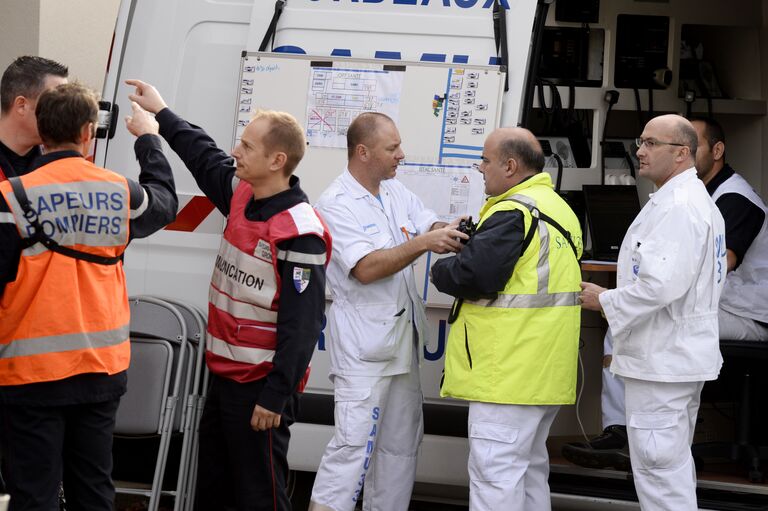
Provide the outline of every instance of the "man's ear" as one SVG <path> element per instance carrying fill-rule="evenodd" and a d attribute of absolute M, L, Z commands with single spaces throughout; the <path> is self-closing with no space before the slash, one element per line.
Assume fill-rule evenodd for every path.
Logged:
<path fill-rule="evenodd" d="M 370 155 L 368 148 L 363 144 L 357 144 L 355 147 L 355 153 L 360 160 L 364 162 L 368 161 L 369 153 Z"/>
<path fill-rule="evenodd" d="M 515 158 L 508 158 L 506 165 L 507 165 L 505 175 L 508 178 L 513 177 L 517 172 L 519 168 L 519 165 Z"/>
<path fill-rule="evenodd" d="M 79 139 L 80 144 L 88 143 L 92 138 L 95 138 L 95 124 L 92 122 L 87 122 L 80 128 Z"/>
<path fill-rule="evenodd" d="M 278 152 L 273 153 L 272 160 L 270 164 L 270 171 L 276 171 L 281 170 L 284 168 L 287 161 L 287 156 L 285 152 L 278 151 Z"/>
<path fill-rule="evenodd" d="M 12 103 L 11 110 L 15 111 L 22 116 L 30 114 L 34 116 L 35 114 L 34 109 L 31 109 L 32 105 L 29 99 L 24 96 L 20 95 L 15 97 Z"/>
<path fill-rule="evenodd" d="M 723 142 L 722 141 L 718 141 L 712 148 L 713 159 L 717 161 L 723 158 L 725 150 L 725 146 Z"/>

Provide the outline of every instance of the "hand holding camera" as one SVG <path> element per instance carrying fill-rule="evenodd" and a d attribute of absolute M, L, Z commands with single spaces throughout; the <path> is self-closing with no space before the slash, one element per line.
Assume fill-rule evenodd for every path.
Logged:
<path fill-rule="evenodd" d="M 463 244 L 467 244 L 469 240 L 475 233 L 477 229 L 477 224 L 472 222 L 472 215 L 466 218 L 462 218 L 457 227 L 458 231 L 469 236 L 466 238 L 457 238 Z"/>

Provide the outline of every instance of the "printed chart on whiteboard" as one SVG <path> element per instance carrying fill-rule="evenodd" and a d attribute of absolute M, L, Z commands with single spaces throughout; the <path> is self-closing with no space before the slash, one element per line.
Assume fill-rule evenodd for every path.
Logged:
<path fill-rule="evenodd" d="M 481 70 L 473 70 L 462 68 L 450 68 L 448 72 L 446 92 L 442 99 L 446 103 L 439 153 L 439 163 L 445 158 L 461 158 L 475 160 L 480 159 L 484 139 L 496 126 L 497 115 L 496 108 L 499 92 L 499 74 Z M 434 99 L 439 102 L 441 98 L 437 97 Z M 495 106 L 489 110 L 489 105 Z"/>
<path fill-rule="evenodd" d="M 404 72 L 381 69 L 353 69 L 313 67 L 311 71 L 307 102 L 306 129 L 307 140 L 311 146 L 346 148 L 346 135 L 348 126 L 355 117 L 363 112 L 372 111 L 386 114 L 397 123 L 399 118 L 400 101 Z"/>
<path fill-rule="evenodd" d="M 397 178 L 411 191 L 421 198 L 426 207 L 436 212 L 439 217 L 440 221 L 449 222 L 458 216 L 467 216 L 476 215 L 482 205 L 484 197 L 483 191 L 484 183 L 481 175 L 472 165 L 451 165 L 402 162 L 397 171 Z"/>

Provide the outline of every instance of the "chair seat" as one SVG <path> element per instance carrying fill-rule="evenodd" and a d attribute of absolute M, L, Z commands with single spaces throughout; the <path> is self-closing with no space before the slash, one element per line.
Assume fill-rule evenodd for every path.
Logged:
<path fill-rule="evenodd" d="M 724 361 L 724 369 L 730 369 L 731 376 L 741 378 L 741 387 L 739 393 L 735 396 L 740 410 L 735 420 L 735 433 L 733 442 L 721 442 L 694 444 L 692 448 L 694 457 L 700 458 L 722 458 L 741 462 L 746 465 L 748 479 L 753 482 L 763 482 L 764 476 L 760 461 L 768 460 L 768 446 L 762 445 L 763 439 L 755 440 L 751 425 L 758 410 L 756 399 L 760 394 L 754 380 L 765 373 L 764 369 L 768 360 L 768 342 L 720 339 L 720 348 Z"/>

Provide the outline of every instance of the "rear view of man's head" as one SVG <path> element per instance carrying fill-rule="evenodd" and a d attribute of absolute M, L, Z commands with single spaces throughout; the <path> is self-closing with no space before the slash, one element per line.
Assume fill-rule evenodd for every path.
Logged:
<path fill-rule="evenodd" d="M 98 120 L 98 99 L 95 92 L 78 83 L 61 84 L 53 89 L 43 92 L 37 101 L 36 114 L 39 133 L 45 147 L 59 147 L 72 144 L 81 144 L 90 140 L 94 136 Z"/>

